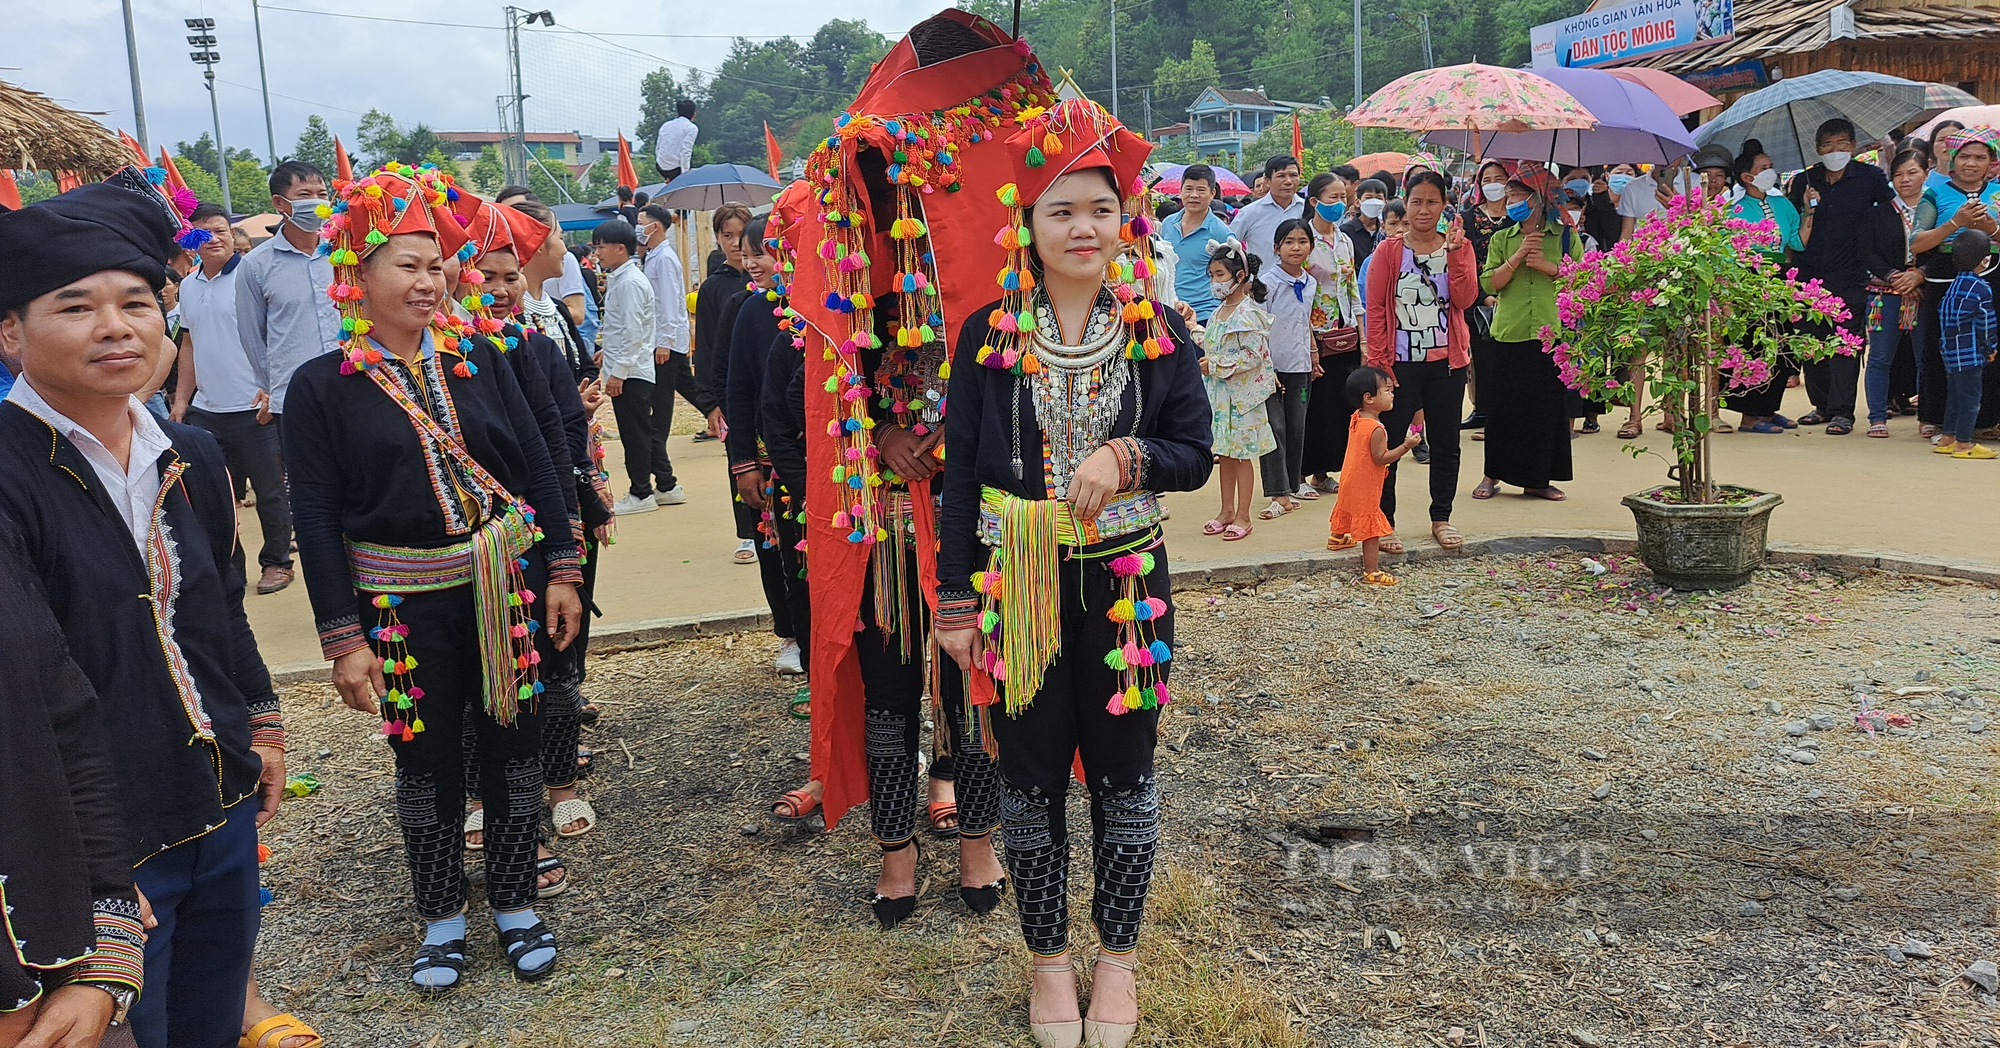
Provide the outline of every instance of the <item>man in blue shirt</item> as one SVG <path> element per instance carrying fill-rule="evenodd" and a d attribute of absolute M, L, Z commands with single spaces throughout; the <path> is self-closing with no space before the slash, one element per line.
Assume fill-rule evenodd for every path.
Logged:
<path fill-rule="evenodd" d="M 1218 179 L 1207 164 L 1192 164 L 1183 171 L 1181 197 L 1183 210 L 1164 219 L 1161 233 L 1174 249 L 1177 259 L 1174 284 L 1177 296 L 1193 310 L 1197 319 L 1204 324 L 1220 303 L 1212 293 L 1207 267 L 1209 244 L 1226 241 L 1230 235 L 1229 227 L 1211 211 L 1219 189 Z"/>

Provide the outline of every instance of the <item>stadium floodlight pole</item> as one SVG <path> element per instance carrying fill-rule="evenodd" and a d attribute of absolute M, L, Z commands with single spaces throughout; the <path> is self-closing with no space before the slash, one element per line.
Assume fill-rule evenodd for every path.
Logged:
<path fill-rule="evenodd" d="M 151 151 L 141 86 L 132 0 L 122 0 L 124 26 L 128 55 L 129 75 L 135 113 L 136 134 L 142 148 Z"/>
<path fill-rule="evenodd" d="M 528 96 L 523 92 L 522 80 L 519 28 L 523 25 L 543 24 L 554 28 L 555 20 L 550 10 L 529 11 L 509 5 L 504 8 L 507 23 L 510 72 L 513 91 L 514 123 L 512 130 L 513 148 L 509 150 L 508 164 L 518 176 L 515 180 L 517 184 L 527 184 L 529 172 L 525 125 L 524 102 Z"/>
<path fill-rule="evenodd" d="M 1363 104 L 1363 86 L 1361 38 L 1363 29 L 1361 0 L 1354 0 L 1353 11 L 1353 42 L 1354 104 L 1357 109 Z M 1361 156 L 1364 150 L 1362 129 L 1358 125 L 1354 129 L 1354 155 Z"/>
<path fill-rule="evenodd" d="M 267 146 L 271 163 L 274 169 L 280 162 L 275 147 L 275 141 L 261 29 L 261 18 L 258 0 L 251 0 L 259 68 L 260 84 L 267 135 Z"/>
<path fill-rule="evenodd" d="M 1118 115 L 1119 99 L 1117 29 L 1117 0 L 1110 0 L 1110 31 L 1109 40 L 1110 46 L 1111 112 L 1115 119 Z"/>
<path fill-rule="evenodd" d="M 220 60 L 220 54 L 214 48 L 217 42 L 214 18 L 184 18 L 184 24 L 192 33 L 186 37 L 188 44 L 198 49 L 189 53 L 193 62 L 204 67 L 204 77 L 210 97 L 214 126 L 217 167 L 216 171 L 222 194 L 222 205 L 225 211 L 234 214 L 231 202 L 228 169 L 229 163 L 221 127 L 213 66 Z"/>

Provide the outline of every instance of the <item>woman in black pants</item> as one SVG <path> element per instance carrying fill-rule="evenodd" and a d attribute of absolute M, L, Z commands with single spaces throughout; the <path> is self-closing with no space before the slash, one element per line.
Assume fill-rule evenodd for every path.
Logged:
<path fill-rule="evenodd" d="M 940 536 L 937 641 L 975 680 L 975 704 L 997 739 L 1003 785 L 1002 825 L 1024 938 L 1035 960 L 1029 1011 L 1031 1033 L 1042 1046 L 1124 1048 L 1138 1027 L 1135 950 L 1159 834 L 1160 801 L 1152 757 L 1173 632 L 1169 578 L 1157 492 L 1198 489 L 1212 470 L 1209 409 L 1191 337 L 1176 313 L 1136 293 L 1150 266 L 1140 172 L 1150 147 L 1095 103 L 1070 99 L 1035 118 L 1007 144 L 1018 182 L 1000 189 L 1010 243 L 1008 294 L 964 323 L 951 372 Z M 1079 752 L 1091 801 L 1096 881 L 1092 914 L 1101 936 L 1091 1007 L 1080 1016 L 1069 948 L 1067 786 Z"/>
<path fill-rule="evenodd" d="M 1424 411 L 1431 446 L 1429 519 L 1434 540 L 1444 549 L 1458 549 L 1464 541 L 1450 521 L 1459 476 L 1460 450 L 1458 436 L 1471 340 L 1463 312 L 1479 301 L 1480 285 L 1474 250 L 1464 234 L 1462 218 L 1454 218 L 1442 234 L 1438 230 L 1448 188 L 1442 176 L 1428 170 L 1413 175 L 1404 192 L 1411 232 L 1386 239 L 1374 251 L 1364 292 L 1367 331 L 1364 347 L 1364 363 L 1393 375 L 1399 392 L 1393 409 L 1382 418 L 1392 445 L 1403 440 L 1417 411 Z M 1382 510 L 1395 522 L 1398 466 L 1391 466 L 1383 491 Z M 1381 540 L 1382 552 L 1402 553 L 1403 543 L 1393 533 Z"/>

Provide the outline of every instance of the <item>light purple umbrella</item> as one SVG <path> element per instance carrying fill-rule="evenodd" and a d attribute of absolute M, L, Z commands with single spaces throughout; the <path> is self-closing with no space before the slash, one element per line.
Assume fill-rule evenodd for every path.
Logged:
<path fill-rule="evenodd" d="M 1694 138 L 1667 104 L 1646 87 L 1598 70 L 1567 68 L 1549 68 L 1533 70 L 1570 93 L 1600 120 L 1596 128 L 1522 132 L 1434 131 L 1424 136 L 1424 142 L 1490 158 L 1540 160 L 1554 166 L 1586 166 L 1617 163 L 1669 163 L 1696 151 Z"/>

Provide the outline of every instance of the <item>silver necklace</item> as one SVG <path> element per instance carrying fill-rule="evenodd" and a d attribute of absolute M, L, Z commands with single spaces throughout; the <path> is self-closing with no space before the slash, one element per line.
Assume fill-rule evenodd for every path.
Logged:
<path fill-rule="evenodd" d="M 1079 345 L 1063 344 L 1059 321 L 1045 293 L 1036 293 L 1037 328 L 1033 335 L 1042 369 L 1031 377 L 1030 391 L 1037 421 L 1047 448 L 1051 494 L 1058 499 L 1067 497 L 1069 481 L 1084 459 L 1109 438 L 1121 409 L 1131 371 L 1128 360 L 1121 354 L 1124 328 L 1117 299 L 1103 288 L 1093 304 Z"/>

